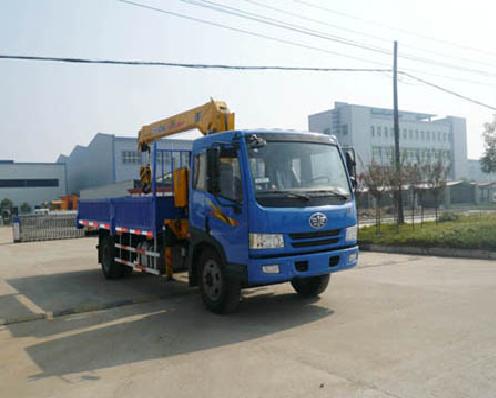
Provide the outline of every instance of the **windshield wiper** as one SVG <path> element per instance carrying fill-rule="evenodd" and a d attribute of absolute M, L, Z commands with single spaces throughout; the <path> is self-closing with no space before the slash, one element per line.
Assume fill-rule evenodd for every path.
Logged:
<path fill-rule="evenodd" d="M 303 199 L 307 201 L 310 199 L 308 195 L 296 193 L 292 191 L 280 190 L 273 190 L 269 191 L 263 191 L 258 193 L 280 194 L 284 194 L 295 198 Z"/>
<path fill-rule="evenodd" d="M 321 196 L 325 196 L 330 195 L 344 199 L 348 199 L 349 197 L 349 195 L 343 193 L 337 190 L 334 190 L 328 189 L 326 190 L 317 190 L 307 191 L 307 194 L 317 193 L 322 194 L 328 194 L 326 195 L 318 195 Z"/>

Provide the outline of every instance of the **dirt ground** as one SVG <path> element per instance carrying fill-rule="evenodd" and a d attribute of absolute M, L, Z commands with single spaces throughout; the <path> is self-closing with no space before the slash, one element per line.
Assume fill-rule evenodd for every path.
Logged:
<path fill-rule="evenodd" d="M 9 228 L 0 228 L 0 332 L 0 397 L 227 397 L 494 397 L 496 389 L 496 291 L 495 263 L 489 261 L 368 253 L 361 254 L 358 268 L 333 275 L 329 289 L 317 300 L 299 300 L 288 284 L 247 290 L 237 313 L 221 316 L 205 312 L 196 289 L 188 288 L 183 276 L 173 283 L 154 276 L 137 274 L 120 281 L 104 281 L 96 261 L 95 238 L 12 244 Z"/>

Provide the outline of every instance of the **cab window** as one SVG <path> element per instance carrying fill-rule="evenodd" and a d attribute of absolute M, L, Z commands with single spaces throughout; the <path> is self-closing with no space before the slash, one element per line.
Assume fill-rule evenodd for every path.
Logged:
<path fill-rule="evenodd" d="M 193 185 L 193 189 L 201 191 L 206 191 L 206 154 L 204 151 L 203 153 L 197 154 L 194 159 L 194 168 Z"/>
<path fill-rule="evenodd" d="M 234 201 L 241 202 L 243 197 L 242 188 L 240 166 L 236 150 L 232 148 L 222 148 L 220 152 L 219 161 L 219 190 L 218 195 Z"/>

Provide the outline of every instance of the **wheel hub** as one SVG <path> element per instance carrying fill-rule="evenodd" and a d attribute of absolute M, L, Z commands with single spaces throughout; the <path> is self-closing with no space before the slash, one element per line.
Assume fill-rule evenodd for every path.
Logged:
<path fill-rule="evenodd" d="M 223 282 L 222 277 L 222 273 L 220 268 L 216 261 L 210 258 L 205 264 L 203 272 L 204 288 L 205 292 L 209 299 L 213 300 L 217 300 L 220 296 L 222 291 Z"/>

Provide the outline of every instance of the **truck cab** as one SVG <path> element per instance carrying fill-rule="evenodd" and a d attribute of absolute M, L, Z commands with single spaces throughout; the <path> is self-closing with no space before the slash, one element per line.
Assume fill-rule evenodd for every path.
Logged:
<path fill-rule="evenodd" d="M 214 310 L 223 310 L 239 301 L 239 288 L 274 284 L 290 281 L 297 292 L 304 296 L 318 295 L 328 286 L 329 274 L 356 266 L 358 257 L 357 236 L 357 218 L 349 158 L 341 149 L 333 136 L 305 132 L 258 130 L 239 130 L 205 136 L 195 141 L 192 149 L 189 194 L 189 264 L 191 284 L 198 284 L 207 307 Z"/>

